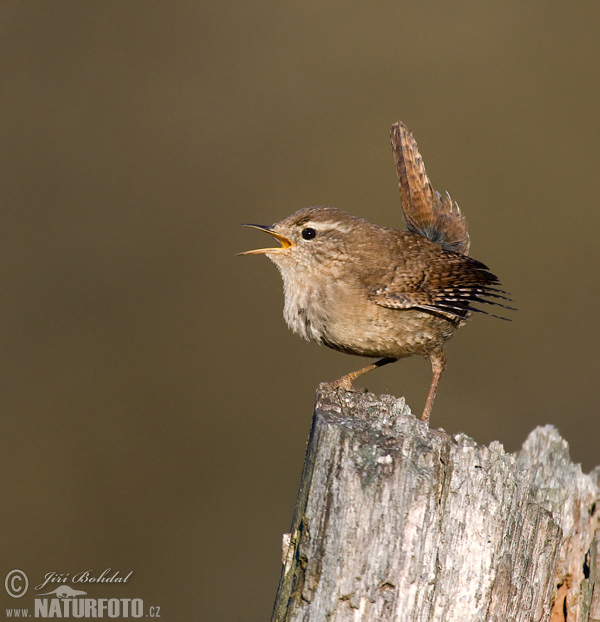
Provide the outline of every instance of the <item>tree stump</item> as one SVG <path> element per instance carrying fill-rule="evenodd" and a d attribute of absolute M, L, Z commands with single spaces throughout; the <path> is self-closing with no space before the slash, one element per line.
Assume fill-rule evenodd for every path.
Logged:
<path fill-rule="evenodd" d="M 533 431 L 518 454 L 507 454 L 498 441 L 481 447 L 464 434 L 450 436 L 442 430 L 433 430 L 412 415 L 403 399 L 335 389 L 320 385 L 300 488 L 273 614 L 272 621 L 356 622 L 381 621 L 513 621 L 589 622 L 600 619 L 600 579 L 600 467 L 587 476 L 570 461 L 567 444 L 550 425 Z"/>

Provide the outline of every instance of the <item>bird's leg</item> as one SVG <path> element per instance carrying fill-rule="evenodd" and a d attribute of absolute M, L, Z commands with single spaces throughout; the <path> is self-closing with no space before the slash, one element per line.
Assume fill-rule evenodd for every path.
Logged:
<path fill-rule="evenodd" d="M 423 413 L 421 417 L 421 421 L 428 422 L 429 420 L 432 407 L 441 375 L 444 370 L 446 363 L 446 359 L 442 351 L 431 354 L 429 357 L 432 367 L 433 373 L 433 378 Z"/>
<path fill-rule="evenodd" d="M 349 391 L 353 389 L 352 382 L 357 378 L 377 368 L 396 361 L 398 359 L 392 358 L 381 358 L 373 363 L 356 371 L 352 372 L 329 384 L 330 388 L 342 388 Z"/>

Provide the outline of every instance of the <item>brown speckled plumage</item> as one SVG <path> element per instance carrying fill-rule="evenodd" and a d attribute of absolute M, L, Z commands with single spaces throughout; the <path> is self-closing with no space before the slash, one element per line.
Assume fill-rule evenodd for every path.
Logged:
<path fill-rule="evenodd" d="M 428 420 L 440 375 L 446 365 L 442 347 L 473 311 L 486 312 L 473 306 L 478 303 L 497 305 L 508 297 L 498 287 L 498 280 L 485 265 L 467 256 L 470 243 L 464 218 L 449 196 L 444 198 L 432 188 L 412 134 L 402 123 L 392 126 L 392 143 L 408 232 L 379 226 L 332 207 L 321 206 L 305 208 L 270 227 L 256 226 L 280 239 L 283 247 L 250 251 L 246 254 L 264 253 L 277 265 L 283 278 L 285 299 L 284 316 L 289 327 L 305 338 L 343 352 L 382 359 L 342 378 L 335 384 L 350 389 L 353 379 L 374 368 L 414 354 L 426 356 L 431 361 L 434 377 L 422 418 Z"/>

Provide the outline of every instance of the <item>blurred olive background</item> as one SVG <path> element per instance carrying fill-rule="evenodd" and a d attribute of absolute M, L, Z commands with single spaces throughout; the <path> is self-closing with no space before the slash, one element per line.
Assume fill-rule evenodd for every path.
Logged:
<path fill-rule="evenodd" d="M 13 568 L 25 569 L 34 585 L 44 573 L 112 569 L 135 573 L 127 586 L 87 586 L 90 597 L 141 597 L 167 620 L 260 621 L 269 617 L 279 577 L 281 534 L 289 529 L 310 425 L 315 387 L 366 363 L 298 339 L 283 324 L 280 274 L 265 257 L 235 257 L 235 253 L 266 244 L 266 235 L 239 227 L 240 222 L 272 223 L 306 205 L 330 204 L 383 225 L 403 226 L 388 132 L 392 123 L 401 118 L 414 132 L 435 188 L 449 191 L 468 218 L 473 254 L 498 274 L 520 308 L 509 323 L 477 315 L 447 346 L 448 364 L 433 413 L 432 425 L 471 435 L 482 444 L 497 439 L 514 452 L 536 425 L 554 423 L 569 442 L 572 455 L 587 471 L 600 462 L 598 280 L 600 51 L 598 3 L 236 2 L 15 2 L 0 2 L 1 260 L 1 410 L 2 578 Z M 421 413 L 431 378 L 428 361 L 413 357 L 365 377 L 369 390 L 405 395 L 414 412 Z M 2 592 L 1 606 L 28 606 L 34 598 L 10 599 Z"/>

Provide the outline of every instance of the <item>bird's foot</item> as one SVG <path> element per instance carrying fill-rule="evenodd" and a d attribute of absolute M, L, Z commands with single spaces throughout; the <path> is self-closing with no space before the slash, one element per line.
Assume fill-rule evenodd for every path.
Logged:
<path fill-rule="evenodd" d="M 330 389 L 342 389 L 342 391 L 362 391 L 366 392 L 366 389 L 359 387 L 355 387 L 352 383 L 356 378 L 355 372 L 341 377 L 340 379 L 333 382 L 327 382 L 323 383 Z"/>
<path fill-rule="evenodd" d="M 347 375 L 333 382 L 325 383 L 328 387 L 328 388 L 333 390 L 337 389 L 341 389 L 347 391 L 357 391 L 357 388 L 353 386 L 352 382 L 354 378 L 350 377 L 350 375 Z"/>

